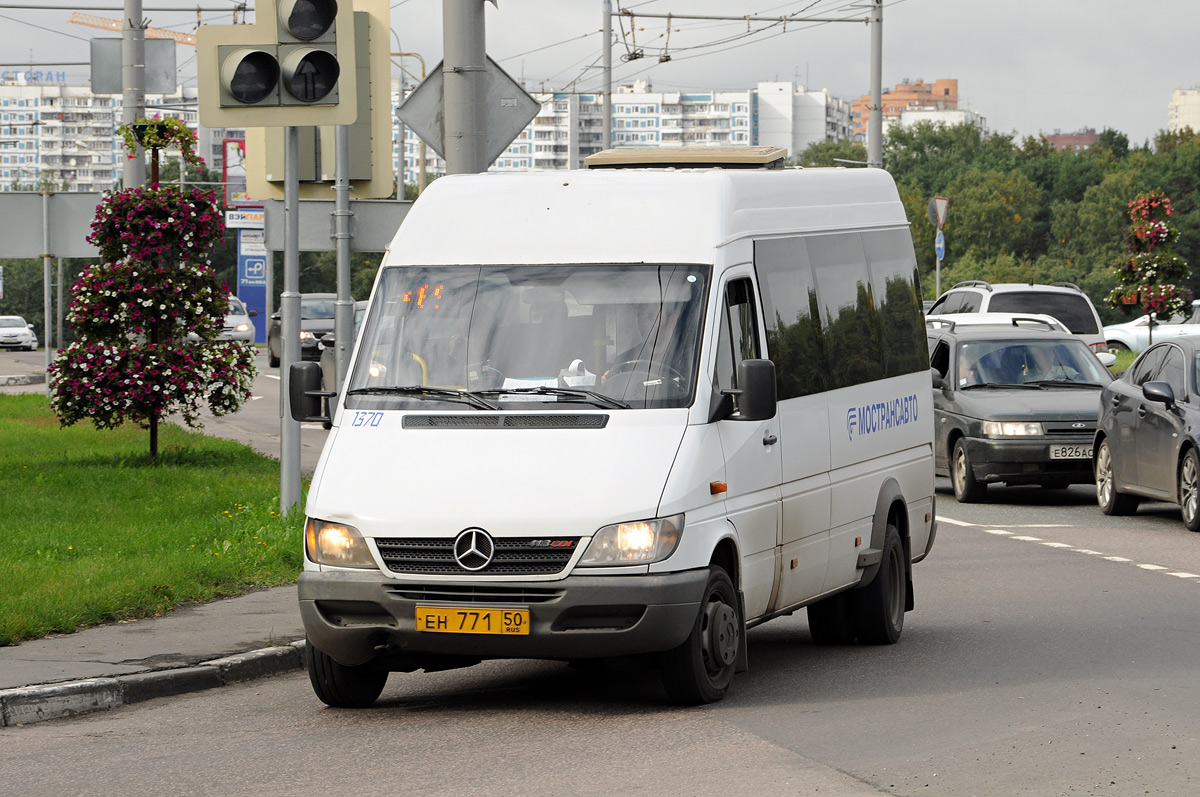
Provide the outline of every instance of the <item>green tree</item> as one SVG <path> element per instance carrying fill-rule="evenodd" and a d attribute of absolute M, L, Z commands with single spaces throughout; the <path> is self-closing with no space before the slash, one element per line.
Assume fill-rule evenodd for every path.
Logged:
<path fill-rule="evenodd" d="M 800 153 L 789 160 L 792 165 L 807 167 L 827 167 L 844 166 L 860 163 L 865 165 L 867 161 L 867 155 L 865 147 L 861 143 L 846 141 L 822 141 L 811 144 Z"/>
<path fill-rule="evenodd" d="M 1035 220 L 1041 204 L 1041 192 L 1033 182 L 1019 171 L 972 171 L 961 172 L 947 187 L 946 195 L 951 201 L 953 210 L 948 215 L 945 230 L 948 251 L 973 254 L 977 260 L 987 260 L 1002 254 L 1025 256 L 1036 247 Z"/>

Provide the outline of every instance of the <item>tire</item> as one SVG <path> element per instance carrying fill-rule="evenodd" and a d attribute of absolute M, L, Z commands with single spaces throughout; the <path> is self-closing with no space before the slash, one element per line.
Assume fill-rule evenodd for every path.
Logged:
<path fill-rule="evenodd" d="M 840 593 L 807 606 L 808 621 L 813 642 L 820 645 L 849 645 L 855 640 L 855 630 L 847 593 Z"/>
<path fill-rule="evenodd" d="M 268 361 L 269 367 L 276 368 L 280 366 L 280 357 L 275 354 L 269 343 L 268 344 Z"/>
<path fill-rule="evenodd" d="M 885 533 L 881 563 L 878 571 L 869 585 L 849 594 L 851 602 L 851 614 L 856 635 L 861 643 L 879 645 L 896 643 L 902 634 L 908 589 L 908 573 L 903 544 L 897 527 L 889 520 Z"/>
<path fill-rule="evenodd" d="M 954 445 L 951 464 L 951 478 L 956 499 L 961 503 L 972 503 L 981 501 L 985 498 L 988 484 L 977 481 L 972 471 L 966 450 L 965 438 L 959 438 Z"/>
<path fill-rule="evenodd" d="M 364 708 L 374 703 L 384 688 L 389 672 L 369 665 L 348 666 L 340 664 L 306 640 L 306 662 L 311 684 L 316 695 L 323 703 L 335 708 Z"/>
<path fill-rule="evenodd" d="M 1109 340 L 1106 344 L 1109 350 L 1115 352 L 1129 351 L 1129 347 L 1125 344 L 1119 341 L 1113 341 Z"/>
<path fill-rule="evenodd" d="M 711 566 L 699 611 L 688 638 L 678 647 L 662 654 L 659 663 L 659 674 L 669 698 L 674 702 L 685 705 L 695 705 L 716 702 L 724 697 L 734 676 L 738 651 L 744 631 L 738 595 L 727 573 L 721 567 Z"/>
<path fill-rule="evenodd" d="M 1200 531 L 1200 459 L 1195 448 L 1189 448 L 1185 454 L 1180 464 L 1178 474 L 1178 495 L 1183 522 L 1187 529 L 1194 532 Z"/>
<path fill-rule="evenodd" d="M 1097 452 L 1094 469 L 1098 504 L 1102 512 L 1107 515 L 1118 516 L 1129 515 L 1136 511 L 1139 501 L 1137 497 L 1119 493 L 1116 488 L 1112 462 L 1112 452 L 1107 440 L 1103 440 Z"/>

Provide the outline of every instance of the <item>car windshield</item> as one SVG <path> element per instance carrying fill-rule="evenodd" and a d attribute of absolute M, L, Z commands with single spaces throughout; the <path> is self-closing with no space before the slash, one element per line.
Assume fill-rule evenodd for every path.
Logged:
<path fill-rule="evenodd" d="M 335 299 L 331 298 L 302 298 L 301 305 L 301 318 L 306 319 L 333 319 L 335 316 Z"/>
<path fill-rule="evenodd" d="M 348 407 L 409 408 L 446 402 L 447 392 L 383 389 L 416 386 L 476 394 L 499 406 L 527 407 L 534 402 L 548 406 L 579 407 L 581 402 L 611 408 L 681 407 L 690 405 L 694 392 L 709 267 L 689 265 L 558 265 L 554 266 L 394 267 L 382 271 L 347 388 Z"/>
<path fill-rule="evenodd" d="M 961 343 L 958 349 L 956 383 L 960 389 L 1004 385 L 1029 385 L 1039 387 L 1068 386 L 1083 386 L 1100 387 L 1113 380 L 1111 375 L 1081 341 L 1058 338 L 1051 340 L 1031 340 L 971 341 Z"/>
<path fill-rule="evenodd" d="M 245 315 L 246 311 L 244 305 L 235 297 L 230 297 L 229 314 L 232 315 Z"/>
<path fill-rule="evenodd" d="M 23 318 L 15 316 L 0 316 L 0 328 L 25 328 L 27 325 Z"/>

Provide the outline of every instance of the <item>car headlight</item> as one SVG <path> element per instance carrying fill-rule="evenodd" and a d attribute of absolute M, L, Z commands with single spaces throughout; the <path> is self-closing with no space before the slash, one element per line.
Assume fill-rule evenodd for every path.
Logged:
<path fill-rule="evenodd" d="M 305 527 L 305 544 L 306 554 L 310 561 L 324 565 L 359 568 L 378 568 L 364 539 L 358 530 L 348 525 L 308 518 Z"/>
<path fill-rule="evenodd" d="M 983 429 L 985 436 L 992 437 L 1035 436 L 1044 436 L 1044 429 L 1040 423 L 1013 422 L 999 422 L 993 421 L 983 423 Z"/>
<path fill-rule="evenodd" d="M 299 337 L 300 340 L 315 340 L 315 335 L 310 331 L 301 330 Z"/>
<path fill-rule="evenodd" d="M 620 523 L 604 527 L 596 532 L 579 564 L 583 566 L 606 566 L 653 563 L 668 558 L 677 547 L 684 524 L 684 514 L 679 514 L 671 517 Z"/>
<path fill-rule="evenodd" d="M 248 332 L 250 328 L 248 324 L 242 323 L 236 327 L 236 331 L 244 333 L 244 332 Z"/>

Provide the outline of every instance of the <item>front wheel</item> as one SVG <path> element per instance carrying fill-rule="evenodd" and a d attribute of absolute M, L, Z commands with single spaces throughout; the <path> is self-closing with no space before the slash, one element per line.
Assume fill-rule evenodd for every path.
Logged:
<path fill-rule="evenodd" d="M 1179 468 L 1178 495 L 1183 521 L 1187 529 L 1194 532 L 1200 531 L 1200 460 L 1195 449 L 1191 448 L 1186 452 Z"/>
<path fill-rule="evenodd" d="M 389 674 L 388 670 L 378 669 L 369 665 L 348 666 L 340 664 L 306 640 L 306 662 L 311 684 L 316 695 L 323 703 L 336 708 L 362 708 L 372 705 L 381 693 Z"/>
<path fill-rule="evenodd" d="M 668 695 L 674 702 L 691 705 L 715 702 L 724 697 L 733 679 L 743 626 L 738 597 L 732 582 L 723 569 L 712 566 L 698 614 L 688 638 L 678 647 L 662 654 L 659 666 L 660 676 Z"/>
<path fill-rule="evenodd" d="M 1095 476 L 1098 506 L 1105 515 L 1119 516 L 1132 514 L 1138 507 L 1138 497 L 1119 493 L 1116 488 L 1113 466 L 1112 452 L 1108 440 L 1103 440 L 1097 452 L 1095 463 Z"/>
<path fill-rule="evenodd" d="M 951 478 L 956 498 L 960 503 L 971 503 L 978 502 L 984 499 L 987 489 L 987 484 L 976 480 L 967 454 L 965 438 L 959 438 L 956 442 L 953 450 L 951 468 Z"/>
<path fill-rule="evenodd" d="M 896 526 L 889 520 L 885 533 L 880 567 L 870 585 L 851 593 L 852 602 L 852 615 L 857 637 L 863 644 L 892 644 L 898 641 L 903 629 L 908 587 L 908 573 L 903 544 Z"/>

